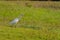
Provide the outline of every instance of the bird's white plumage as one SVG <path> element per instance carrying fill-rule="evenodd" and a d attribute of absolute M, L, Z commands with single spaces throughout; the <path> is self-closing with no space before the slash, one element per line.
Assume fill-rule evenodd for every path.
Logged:
<path fill-rule="evenodd" d="M 22 17 L 24 15 L 20 15 L 20 16 L 11 21 L 9 24 L 12 26 L 18 23 L 18 22 Z"/>
<path fill-rule="evenodd" d="M 19 20 L 18 18 L 15 19 L 10 22 L 10 25 L 16 24 Z"/>

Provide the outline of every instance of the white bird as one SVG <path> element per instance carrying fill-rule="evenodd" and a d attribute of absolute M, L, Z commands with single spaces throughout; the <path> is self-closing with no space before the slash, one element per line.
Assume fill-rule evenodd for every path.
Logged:
<path fill-rule="evenodd" d="M 12 26 L 13 26 L 17 24 L 21 19 L 23 15 L 22 13 L 21 15 L 16 18 L 9 23 L 11 27 Z"/>

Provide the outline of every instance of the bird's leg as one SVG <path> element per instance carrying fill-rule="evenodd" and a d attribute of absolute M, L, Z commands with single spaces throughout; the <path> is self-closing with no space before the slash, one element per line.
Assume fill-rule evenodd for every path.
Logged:
<path fill-rule="evenodd" d="M 13 26 L 16 28 L 17 27 L 17 23 Z"/>
<path fill-rule="evenodd" d="M 16 24 L 15 27 L 16 29 Z"/>

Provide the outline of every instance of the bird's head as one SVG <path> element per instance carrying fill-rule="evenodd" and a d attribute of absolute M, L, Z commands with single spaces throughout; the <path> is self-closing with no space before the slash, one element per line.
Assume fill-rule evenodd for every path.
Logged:
<path fill-rule="evenodd" d="M 22 14 L 21 14 L 17 17 L 20 18 L 24 16 L 23 12 Z"/>

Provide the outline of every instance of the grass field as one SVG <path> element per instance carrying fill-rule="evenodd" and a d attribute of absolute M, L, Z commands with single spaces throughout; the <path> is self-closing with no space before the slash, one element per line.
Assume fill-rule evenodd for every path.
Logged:
<path fill-rule="evenodd" d="M 60 9 L 46 8 L 41 8 L 43 7 L 36 8 L 32 6 L 33 7 L 24 6 L 20 6 L 23 4 L 20 4 L 20 5 L 14 2 L 10 3 L 12 2 L 0 2 L 0 40 L 60 40 Z M 10 27 L 9 24 L 10 21 L 17 17 L 20 13 L 23 13 L 25 15 L 23 17 L 16 26 L 16 28 L 14 27 Z M 53 4 L 53 3 L 52 2 L 52 4 Z"/>

